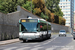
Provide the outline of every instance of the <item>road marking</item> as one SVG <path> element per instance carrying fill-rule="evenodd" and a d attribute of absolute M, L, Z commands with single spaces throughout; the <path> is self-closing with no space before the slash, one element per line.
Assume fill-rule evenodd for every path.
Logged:
<path fill-rule="evenodd" d="M 5 50 L 11 50 L 16 48 L 18 47 L 13 47 L 4 49 Z"/>
<path fill-rule="evenodd" d="M 33 46 L 35 47 L 42 46 L 40 45 L 35 45 L 37 46 Z"/>
<path fill-rule="evenodd" d="M 55 48 L 48 48 L 45 50 L 53 50 Z"/>
<path fill-rule="evenodd" d="M 32 50 L 38 50 L 44 47 L 39 47 L 31 49 Z"/>
<path fill-rule="evenodd" d="M 62 48 L 64 49 L 60 49 L 63 50 L 69 50 L 71 48 Z"/>
<path fill-rule="evenodd" d="M 32 47 L 25 47 L 16 49 L 17 50 L 25 50 L 30 48 Z"/>
<path fill-rule="evenodd" d="M 35 47 L 37 47 L 48 44 L 49 43 L 56 39 L 58 37 L 55 37 L 55 38 L 49 41 L 49 39 L 47 43 L 46 41 L 46 43 L 34 46 Z"/>
<path fill-rule="evenodd" d="M 51 42 L 57 38 L 56 36 L 55 38 L 43 44 L 44 45 L 45 45 Z"/>

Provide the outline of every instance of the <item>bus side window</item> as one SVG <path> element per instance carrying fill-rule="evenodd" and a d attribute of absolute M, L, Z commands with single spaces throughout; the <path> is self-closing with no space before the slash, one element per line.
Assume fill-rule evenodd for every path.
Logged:
<path fill-rule="evenodd" d="M 48 30 L 51 30 L 51 25 L 48 24 Z"/>
<path fill-rule="evenodd" d="M 40 26 L 40 31 L 47 31 L 47 24 L 45 23 L 41 23 Z"/>

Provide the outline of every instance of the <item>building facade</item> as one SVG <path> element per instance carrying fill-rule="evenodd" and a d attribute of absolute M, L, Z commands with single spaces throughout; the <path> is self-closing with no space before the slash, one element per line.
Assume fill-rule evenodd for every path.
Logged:
<path fill-rule="evenodd" d="M 61 9 L 63 13 L 63 18 L 67 19 L 66 20 L 65 26 L 71 26 L 69 27 L 74 28 L 74 0 L 60 0 L 59 5 L 59 6 Z"/>

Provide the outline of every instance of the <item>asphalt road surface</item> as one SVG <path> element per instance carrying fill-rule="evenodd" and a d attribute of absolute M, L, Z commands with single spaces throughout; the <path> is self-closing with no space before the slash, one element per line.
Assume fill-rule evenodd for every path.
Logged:
<path fill-rule="evenodd" d="M 67 34 L 67 36 L 65 37 L 63 36 L 59 37 L 57 33 L 56 35 L 52 35 L 51 39 L 44 40 L 40 42 L 38 41 L 30 41 L 23 43 L 22 41 L 10 44 L 0 46 L 0 50 L 75 50 L 75 40 L 73 40 L 73 38 L 71 34 Z"/>

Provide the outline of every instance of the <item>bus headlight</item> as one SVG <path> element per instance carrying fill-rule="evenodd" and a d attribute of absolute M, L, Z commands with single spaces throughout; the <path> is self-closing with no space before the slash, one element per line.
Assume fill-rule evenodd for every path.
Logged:
<path fill-rule="evenodd" d="M 21 31 L 19 34 L 19 35 L 23 35 Z"/>
<path fill-rule="evenodd" d="M 40 35 L 36 35 L 36 38 L 40 38 Z"/>

